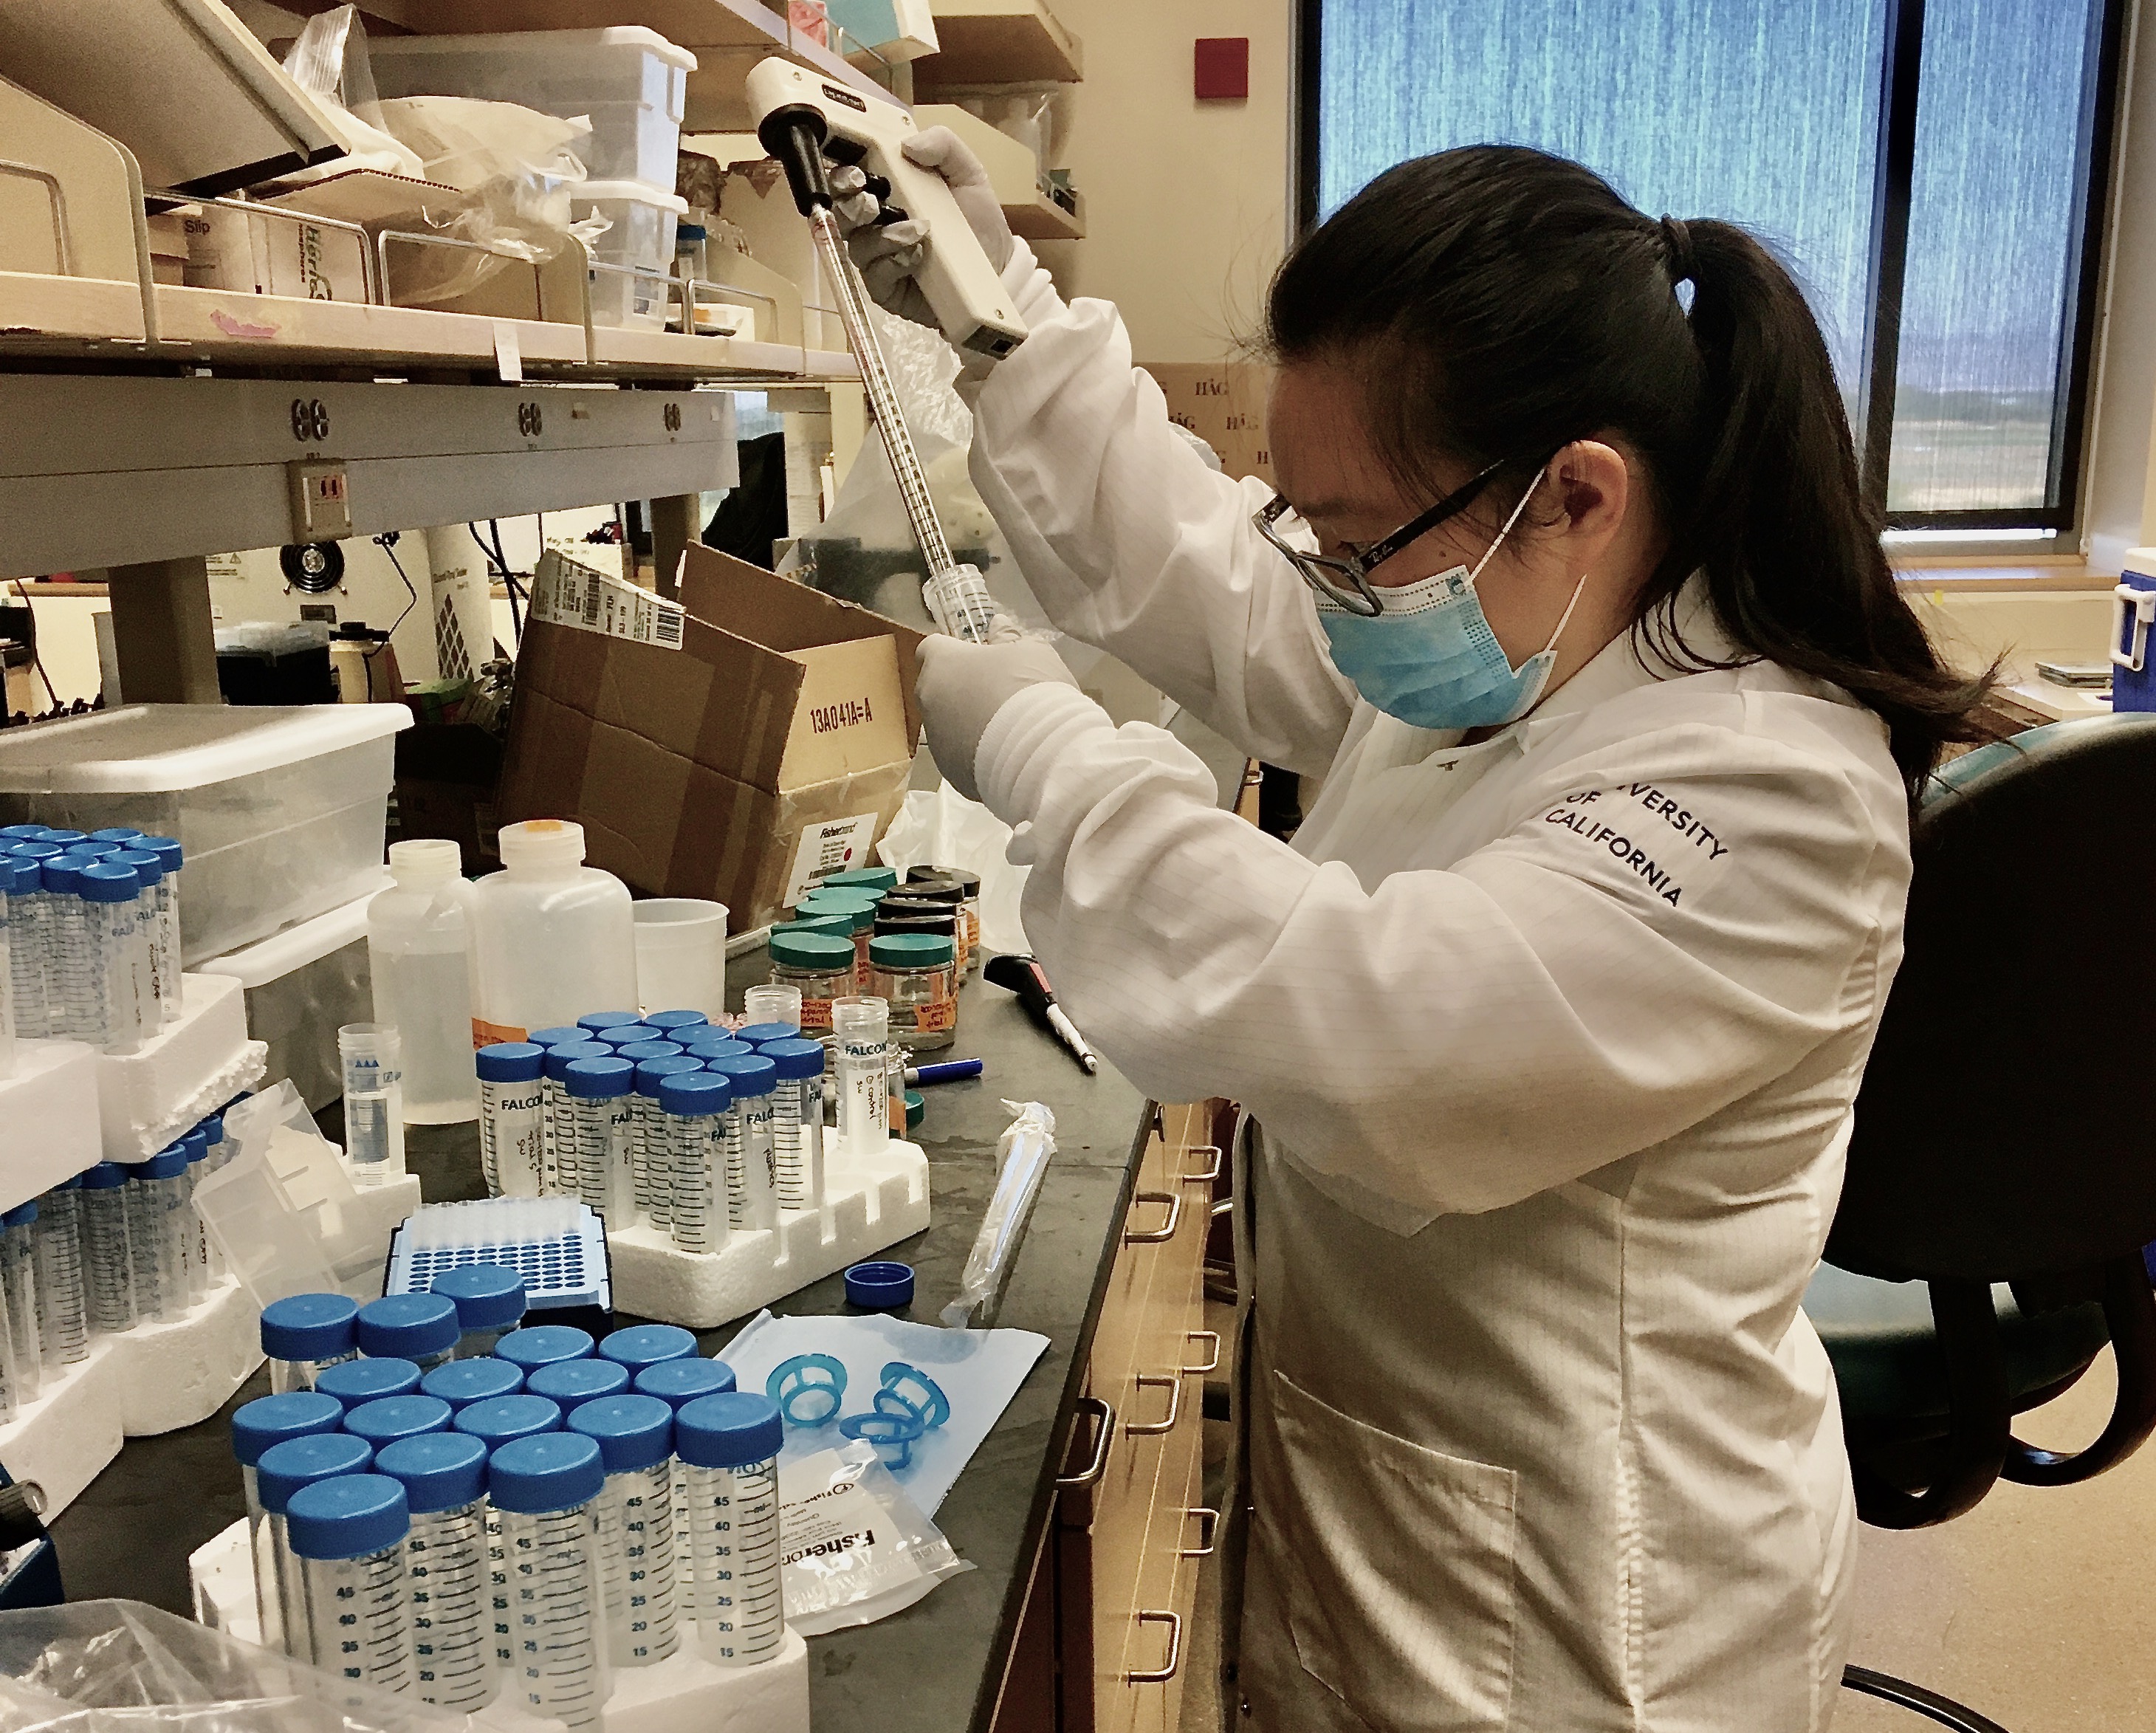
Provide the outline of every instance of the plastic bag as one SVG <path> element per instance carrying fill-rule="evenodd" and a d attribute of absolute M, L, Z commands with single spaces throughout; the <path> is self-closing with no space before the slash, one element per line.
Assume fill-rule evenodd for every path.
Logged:
<path fill-rule="evenodd" d="M 981 879 L 980 904 L 983 946 L 990 951 L 1021 952 L 1029 950 L 1020 918 L 1021 899 L 1030 868 L 1014 865 L 1006 857 L 1013 830 L 982 804 L 966 798 L 947 785 L 935 790 L 911 790 L 876 848 L 880 863 L 901 871 L 918 864 L 963 869 Z"/>
<path fill-rule="evenodd" d="M 321 103 L 348 154 L 290 177 L 292 182 L 305 182 L 365 168 L 415 178 L 423 177 L 423 167 L 417 154 L 383 129 L 364 32 L 356 6 L 346 4 L 310 18 L 285 58 L 282 69 Z"/>
<path fill-rule="evenodd" d="M 948 1577 L 977 1568 L 957 1556 L 947 1540 L 905 1493 L 868 1443 L 850 1442 L 787 1464 L 778 1472 L 783 1577 L 786 1623 L 804 1637 L 875 1622 L 916 1602 Z"/>
<path fill-rule="evenodd" d="M 1016 1116 L 998 1142 L 998 1178 L 964 1269 L 958 1295 L 938 1315 L 946 1327 L 963 1327 L 970 1322 L 977 1308 L 983 1308 L 982 1324 L 991 1323 L 1055 1147 L 1054 1114 L 1038 1101 L 1019 1105 L 1007 1100 L 1004 1105 Z"/>

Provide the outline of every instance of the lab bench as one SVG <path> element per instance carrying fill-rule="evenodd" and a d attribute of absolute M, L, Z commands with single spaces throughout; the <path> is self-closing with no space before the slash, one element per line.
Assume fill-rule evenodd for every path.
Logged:
<path fill-rule="evenodd" d="M 1201 1382 L 1184 1334 L 1197 1323 L 1210 1155 L 1188 1153 L 1206 1115 L 1171 1107 L 1158 1116 L 1111 1067 L 1090 1078 L 1003 991 L 975 980 L 964 989 L 955 1056 L 978 1054 L 987 1064 L 982 1079 L 933 1086 L 915 1134 L 932 1162 L 932 1226 L 889 1250 L 919 1273 L 911 1318 L 931 1324 L 954 1292 L 993 1187 L 1006 1099 L 1044 1100 L 1057 1115 L 1057 1148 L 995 1323 L 1048 1336 L 1050 1345 L 934 1518 L 973 1570 L 948 1579 L 921 1602 L 880 1623 L 810 1638 L 812 1716 L 819 1727 L 875 1724 L 886 1733 L 1172 1725 L 1180 1679 L 1126 1682 L 1123 1674 L 1165 1671 L 1171 1614 L 1187 1623 L 1203 1525 L 1183 1515 L 1197 1501 Z M 134 1441 L 53 1526 L 70 1598 L 121 1595 L 187 1613 L 187 1554 L 244 1514 L 239 1472 L 228 1449 L 230 1409 L 267 1389 L 260 1372 L 217 1418 L 181 1433 Z M 407 1156 L 430 1202 L 481 1195 L 475 1127 L 409 1128 Z M 842 1311 L 843 1283 L 836 1274 L 795 1293 L 775 1309 L 795 1315 Z M 1105 1465 L 1089 1486 L 1058 1494 L 1056 1478 L 1083 1469 L 1105 1442 Z M 759 951 L 731 964 L 732 996 L 765 975 Z M 738 1325 L 703 1333 L 703 1351 L 717 1352 Z"/>

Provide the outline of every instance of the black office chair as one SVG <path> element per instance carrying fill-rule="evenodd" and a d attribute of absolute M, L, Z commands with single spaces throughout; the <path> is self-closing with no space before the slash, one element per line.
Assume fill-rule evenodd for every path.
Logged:
<path fill-rule="evenodd" d="M 2123 715 L 2038 729 L 1966 756 L 1943 771 L 1917 816 L 1905 951 L 1859 1098 L 1844 1190 L 1823 1264 L 1804 1302 L 1836 1368 L 1861 1519 L 1887 1529 L 1926 1527 L 1969 1510 L 2001 1477 L 2027 1486 L 2075 1484 L 2124 1460 L 2156 1428 L 2156 1302 L 2142 1248 L 2156 1239 L 2156 1141 L 2141 1090 L 2156 1043 L 2155 921 L 2145 912 L 2156 890 L 2156 715 Z M 2107 1341 L 2117 1359 L 2118 1391 L 2109 1423 L 2089 1447 L 2069 1454 L 2035 1449 L 2013 1437 L 2013 1417 L 2059 1396 L 2081 1377 Z M 1843 1683 L 1967 1733 L 2006 1733 L 1995 1721 L 1917 1686 L 1851 1666 Z M 2005 996 L 2051 985 L 2040 1018 Z"/>

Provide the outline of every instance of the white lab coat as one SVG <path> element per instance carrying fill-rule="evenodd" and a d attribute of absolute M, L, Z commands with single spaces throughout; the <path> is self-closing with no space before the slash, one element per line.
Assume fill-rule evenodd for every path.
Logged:
<path fill-rule="evenodd" d="M 1175 436 L 1111 305 L 1060 302 L 1022 246 L 1006 278 L 1034 331 L 1018 354 L 965 387 L 978 417 L 972 473 L 1045 608 L 1071 634 L 1110 650 L 1254 756 L 1325 777 L 1291 849 L 1218 810 L 1210 775 L 1164 731 L 1110 720 L 1070 688 L 1029 689 L 995 715 L 977 761 L 985 802 L 1017 828 L 1026 931 L 1075 1022 L 1134 1083 L 1158 1099 L 1234 1098 L 1260 1125 L 1237 1169 L 1245 1218 L 1245 1493 L 1239 1693 L 1263 1730 L 1517 1730 L 1529 1733 L 1818 1733 L 1829 1724 L 1845 1640 L 1855 1520 L 1830 1366 L 1799 1304 L 1833 1214 L 1857 1082 L 1897 961 L 1909 869 L 1906 801 L 1880 720 L 1838 690 L 1769 664 L 1694 673 L 1620 637 L 1523 721 L 1472 747 L 1374 712 L 1331 667 L 1305 587 L 1248 526 L 1267 490 L 1214 475 Z M 1678 604 L 1687 639 L 1710 659 L 1727 648 L 1696 588 Z"/>

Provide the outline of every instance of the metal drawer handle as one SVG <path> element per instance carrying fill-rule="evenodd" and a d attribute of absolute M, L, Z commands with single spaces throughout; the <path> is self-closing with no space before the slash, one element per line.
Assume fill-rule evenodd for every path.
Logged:
<path fill-rule="evenodd" d="M 1132 1207 L 1141 1203 L 1159 1203 L 1168 1206 L 1168 1213 L 1163 1225 L 1156 1230 L 1140 1231 L 1126 1228 L 1123 1243 L 1129 1245 L 1162 1243 L 1173 1240 L 1179 1225 L 1182 1196 L 1179 1192 L 1139 1192 L 1133 1195 Z"/>
<path fill-rule="evenodd" d="M 1211 1556 L 1215 1549 L 1220 1512 L 1215 1509 L 1200 1506 L 1187 1508 L 1185 1516 L 1207 1518 L 1204 1531 L 1204 1543 L 1201 1547 L 1181 1549 L 1180 1556 L 1186 1558 L 1203 1558 Z"/>
<path fill-rule="evenodd" d="M 1086 1467 L 1074 1475 L 1058 1477 L 1055 1484 L 1060 1489 L 1081 1489 L 1098 1483 L 1104 1475 L 1116 1428 L 1116 1414 L 1112 1405 L 1103 1398 L 1090 1395 L 1080 1397 L 1075 1406 L 1080 1409 L 1091 1408 L 1096 1415 L 1097 1430 L 1092 1454 Z"/>
<path fill-rule="evenodd" d="M 1170 1433 L 1176 1425 L 1179 1407 L 1181 1382 L 1179 1377 L 1139 1375 L 1133 1379 L 1134 1385 L 1141 1388 L 1149 1387 L 1167 1388 L 1170 1394 L 1166 1418 L 1157 1423 L 1140 1424 L 1126 1422 L 1123 1430 L 1130 1436 L 1156 1436 Z"/>
<path fill-rule="evenodd" d="M 1186 1366 L 1181 1369 L 1185 1374 L 1208 1375 L 1218 1370 L 1221 1361 L 1221 1337 L 1219 1332 L 1208 1330 L 1186 1331 L 1186 1337 L 1191 1341 L 1204 1340 L 1209 1341 L 1211 1347 L 1211 1357 L 1205 1364 L 1199 1366 Z"/>
<path fill-rule="evenodd" d="M 1205 1172 L 1183 1175 L 1183 1183 L 1210 1183 L 1218 1180 L 1223 1170 L 1224 1156 L 1221 1148 L 1216 1144 L 1192 1145 L 1187 1152 L 1194 1156 L 1209 1153 L 1212 1158 L 1209 1166 Z"/>
<path fill-rule="evenodd" d="M 1127 1683 L 1163 1684 L 1173 1679 L 1179 1668 L 1182 1627 L 1181 1617 L 1172 1611 L 1141 1610 L 1136 1612 L 1135 1618 L 1142 1624 L 1149 1623 L 1165 1623 L 1169 1627 L 1168 1648 L 1165 1665 L 1160 1670 L 1134 1670 L 1125 1674 Z"/>

